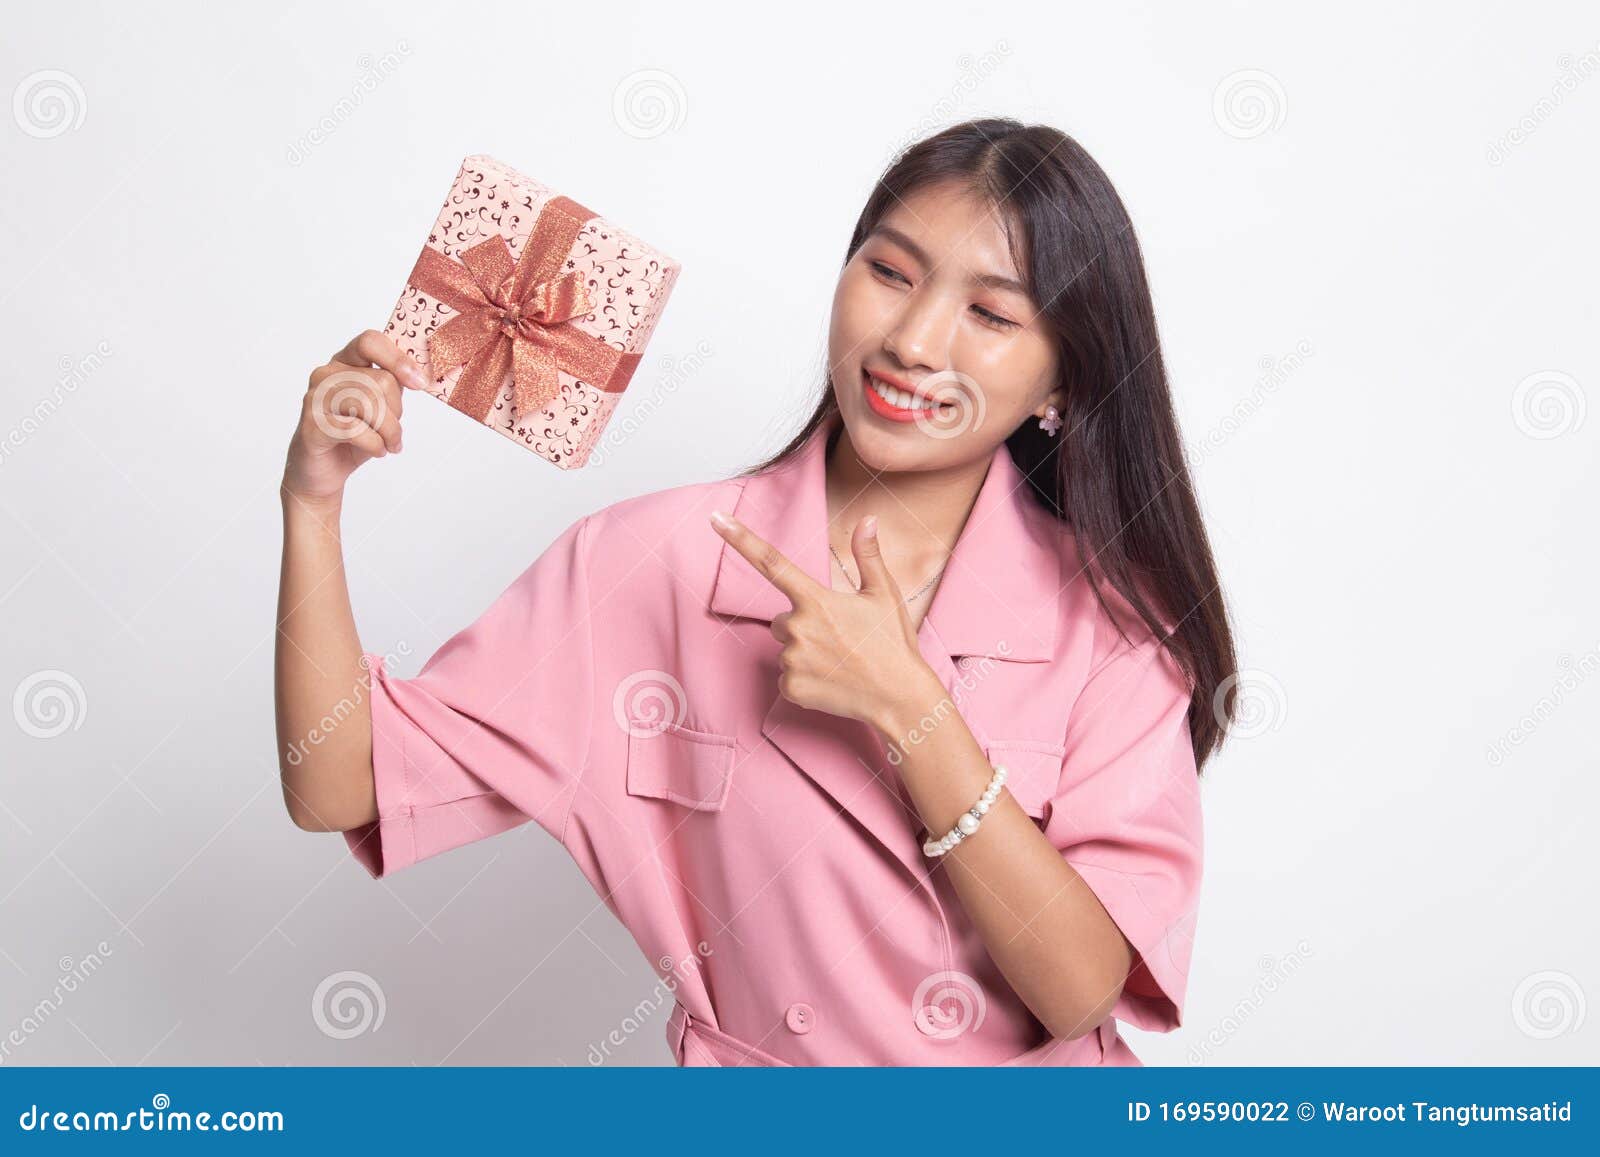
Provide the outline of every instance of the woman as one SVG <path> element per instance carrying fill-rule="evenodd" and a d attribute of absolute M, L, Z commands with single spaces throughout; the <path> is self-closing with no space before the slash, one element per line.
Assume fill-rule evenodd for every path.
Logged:
<path fill-rule="evenodd" d="M 882 177 L 855 227 L 831 311 L 828 382 L 812 418 L 778 456 L 731 479 L 670 489 L 606 506 L 569 527 L 475 622 L 447 641 L 412 680 L 395 679 L 357 641 L 341 571 L 336 522 L 345 478 L 364 460 L 400 449 L 401 386 L 422 387 L 420 367 L 372 331 L 314 373 L 284 478 L 286 541 L 278 667 L 280 748 L 286 751 L 357 684 L 356 713 L 320 745 L 282 766 L 287 806 L 302 829 L 339 832 L 374 877 L 533 819 L 561 842 L 660 973 L 672 1005 L 666 1032 L 680 1065 L 1137 1064 L 1115 1022 L 1163 1032 L 1179 1026 L 1201 877 L 1202 831 L 1197 775 L 1230 719 L 1233 647 L 1215 570 L 1184 462 L 1140 256 L 1126 212 L 1103 172 L 1073 140 L 1047 127 L 984 119 L 950 128 L 908 149 Z M 317 411 L 317 382 L 356 367 L 369 385 L 372 421 Z"/>

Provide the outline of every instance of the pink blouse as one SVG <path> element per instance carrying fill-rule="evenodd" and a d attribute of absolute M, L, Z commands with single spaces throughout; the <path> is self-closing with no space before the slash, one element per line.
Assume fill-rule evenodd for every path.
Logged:
<path fill-rule="evenodd" d="M 667 1040 L 679 1065 L 1139 1065 L 1115 1022 L 1162 1033 L 1180 1026 L 1202 871 L 1202 813 L 1187 718 L 1189 690 L 1169 654 L 1130 622 L 1128 643 L 1093 599 L 1070 532 L 1036 500 L 1004 445 L 997 452 L 919 632 L 919 646 L 992 761 L 1010 768 L 1008 788 L 1138 950 L 1137 964 L 1109 1018 L 1077 1039 L 1052 1038 L 996 969 L 939 861 L 923 856 L 924 827 L 874 731 L 865 724 L 796 706 L 779 694 L 772 617 L 790 604 L 709 526 L 712 509 L 729 510 L 823 584 L 830 585 L 823 456 L 836 415 L 786 464 L 757 476 L 676 487 L 612 504 L 570 525 L 476 620 L 442 645 L 413 679 L 395 679 L 370 652 L 378 821 L 344 834 L 355 857 L 376 877 L 533 820 L 559 840 L 662 978 L 672 1001 Z"/>

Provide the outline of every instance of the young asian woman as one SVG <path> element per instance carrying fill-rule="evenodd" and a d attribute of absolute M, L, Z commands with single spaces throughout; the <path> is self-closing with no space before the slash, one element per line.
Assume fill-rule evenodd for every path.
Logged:
<path fill-rule="evenodd" d="M 1180 1026 L 1203 870 L 1199 771 L 1221 743 L 1232 711 L 1233 642 L 1218 578 L 1181 447 L 1143 265 L 1129 217 L 1105 173 L 1075 141 L 1051 127 L 990 118 L 955 126 L 909 147 L 881 177 L 854 227 L 832 303 L 825 384 L 811 417 L 779 453 L 734 477 L 646 494 L 599 509 L 570 525 L 476 621 L 447 641 L 411 680 L 395 678 L 356 638 L 339 564 L 338 516 L 345 479 L 362 462 L 398 448 L 401 398 L 419 369 L 381 335 L 367 332 L 311 376 L 365 372 L 383 421 L 331 438 L 308 404 L 284 475 L 285 573 L 278 667 L 280 738 L 298 734 L 349 677 L 367 682 L 366 721 L 282 772 L 289 811 L 304 829 L 340 832 L 374 877 L 533 820 L 559 840 L 662 976 L 672 996 L 667 1038 L 680 1065 L 1138 1065 L 1116 1023 L 1165 1032 Z"/>

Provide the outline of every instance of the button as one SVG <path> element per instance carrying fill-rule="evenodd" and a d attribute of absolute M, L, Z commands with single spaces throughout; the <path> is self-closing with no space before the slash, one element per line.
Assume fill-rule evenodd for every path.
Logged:
<path fill-rule="evenodd" d="M 789 1029 L 798 1034 L 803 1034 L 811 1031 L 815 1021 L 815 1015 L 812 1006 L 803 1002 L 798 1002 L 791 1005 L 786 1012 L 785 1021 Z"/>

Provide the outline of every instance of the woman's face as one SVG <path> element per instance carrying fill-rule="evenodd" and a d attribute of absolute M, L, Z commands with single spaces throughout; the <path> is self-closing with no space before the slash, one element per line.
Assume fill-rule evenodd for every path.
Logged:
<path fill-rule="evenodd" d="M 847 264 L 837 285 L 830 322 L 829 361 L 832 384 L 853 447 L 865 466 L 880 471 L 940 469 L 985 459 L 1025 421 L 1044 414 L 1047 403 L 1061 407 L 1055 352 L 1033 302 L 1024 290 L 1001 221 L 987 202 L 952 184 L 930 185 L 895 203 Z"/>

